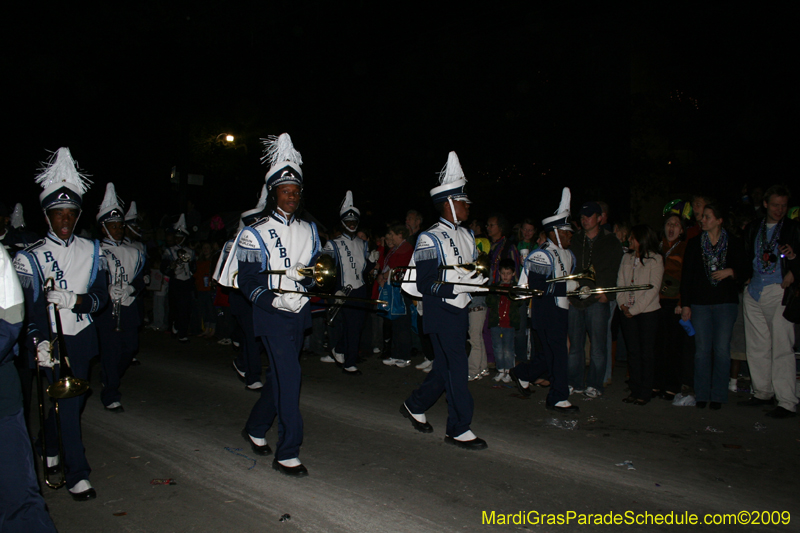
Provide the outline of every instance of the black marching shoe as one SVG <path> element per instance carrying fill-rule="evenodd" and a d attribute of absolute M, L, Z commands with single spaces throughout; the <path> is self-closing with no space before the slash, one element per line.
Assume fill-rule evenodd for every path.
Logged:
<path fill-rule="evenodd" d="M 250 445 L 253 452 L 254 453 L 261 456 L 266 456 L 271 455 L 272 451 L 268 444 L 261 446 L 256 444 L 251 438 L 245 427 L 241 433 L 244 438 Z"/>
<path fill-rule="evenodd" d="M 709 409 L 714 410 L 720 410 L 722 405 L 720 402 L 716 402 L 712 401 L 709 405 Z"/>
<path fill-rule="evenodd" d="M 297 466 L 291 467 L 285 466 L 279 463 L 277 459 L 274 459 L 272 465 L 273 469 L 278 471 L 285 475 L 296 478 L 308 476 L 308 471 L 305 466 L 301 464 Z"/>
<path fill-rule="evenodd" d="M 766 413 L 765 416 L 778 419 L 782 419 L 795 417 L 796 413 L 779 406 L 772 410 Z"/>
<path fill-rule="evenodd" d="M 708 403 L 707 401 L 696 401 L 696 408 L 698 409 L 702 409 L 706 407 Z"/>
<path fill-rule="evenodd" d="M 774 397 L 766 400 L 757 398 L 753 396 L 747 400 L 740 401 L 736 404 L 740 406 L 748 407 L 769 406 L 774 405 Z"/>
<path fill-rule="evenodd" d="M 432 433 L 433 429 L 431 425 L 427 422 L 422 423 L 415 419 L 404 403 L 400 407 L 400 413 L 405 417 L 411 421 L 413 427 L 420 432 L 425 433 Z"/>
<path fill-rule="evenodd" d="M 487 442 L 482 439 L 477 438 L 467 441 L 460 441 L 445 435 L 444 442 L 468 450 L 482 450 L 488 448 Z"/>
<path fill-rule="evenodd" d="M 530 389 L 530 386 L 526 387 L 522 386 L 519 379 L 516 374 L 514 368 L 510 369 L 508 374 L 516 386 L 521 395 L 525 397 L 529 397 L 535 390 Z"/>

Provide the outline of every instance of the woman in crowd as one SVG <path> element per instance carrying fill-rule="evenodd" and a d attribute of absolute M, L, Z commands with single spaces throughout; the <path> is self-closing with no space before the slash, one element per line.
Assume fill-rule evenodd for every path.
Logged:
<path fill-rule="evenodd" d="M 704 206 L 700 220 L 701 234 L 689 240 L 685 254 L 680 293 L 683 320 L 692 320 L 696 335 L 694 388 L 697 408 L 704 408 L 710 403 L 710 409 L 720 409 L 723 403 L 727 404 L 730 366 L 730 346 L 733 327 L 736 320 L 739 301 L 738 291 L 742 275 L 747 267 L 742 242 L 724 229 L 722 211 L 711 202 Z"/>
<path fill-rule="evenodd" d="M 656 234 L 648 225 L 638 225 L 632 228 L 629 238 L 630 251 L 623 256 L 618 273 L 617 286 L 652 285 L 651 289 L 617 293 L 616 301 L 622 314 L 621 325 L 626 345 L 630 378 L 629 382 L 631 394 L 622 401 L 642 406 L 647 404 L 653 395 L 655 336 L 658 328 L 659 314 L 659 295 L 664 269 L 663 260 L 658 250 L 659 242 Z"/>
<path fill-rule="evenodd" d="M 659 249 L 664 258 L 664 273 L 659 295 L 660 300 L 659 323 L 656 341 L 656 356 L 654 368 L 654 394 L 671 401 L 680 390 L 681 374 L 686 334 L 679 324 L 681 312 L 680 289 L 681 276 L 686 246 L 684 220 L 681 213 L 686 202 L 677 203 L 670 203 L 665 210 L 664 232 Z"/>

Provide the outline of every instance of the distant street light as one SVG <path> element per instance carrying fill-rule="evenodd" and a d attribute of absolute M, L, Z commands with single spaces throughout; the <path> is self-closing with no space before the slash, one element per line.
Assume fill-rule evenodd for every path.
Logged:
<path fill-rule="evenodd" d="M 227 135 L 226 136 L 226 141 L 231 143 L 234 142 L 234 136 L 229 134 Z"/>
<path fill-rule="evenodd" d="M 221 133 L 217 135 L 215 141 L 220 142 L 224 136 L 224 138 L 225 142 L 232 143 L 234 142 L 235 138 L 233 135 L 225 133 Z"/>

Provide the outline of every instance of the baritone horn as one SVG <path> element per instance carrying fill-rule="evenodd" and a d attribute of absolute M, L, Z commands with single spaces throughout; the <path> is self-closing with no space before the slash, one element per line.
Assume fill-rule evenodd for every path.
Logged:
<path fill-rule="evenodd" d="M 69 364 L 69 360 L 59 312 L 55 305 L 51 303 L 47 306 L 50 323 L 50 357 L 53 364 L 52 370 L 54 382 L 44 390 L 42 374 L 44 371 L 38 360 L 38 350 L 39 340 L 34 337 L 34 344 L 37 349 L 37 389 L 40 424 L 42 432 L 42 459 L 44 479 L 47 486 L 53 489 L 57 489 L 66 484 L 64 468 L 64 454 L 59 406 L 59 400 L 75 397 L 86 393 L 89 389 L 89 381 L 75 377 Z M 45 394 L 54 400 L 54 415 L 56 419 L 56 431 L 58 443 L 58 452 L 61 477 L 60 481 L 52 481 L 48 472 L 44 403 Z M 54 290 L 54 279 L 49 277 L 44 286 L 46 292 Z M 52 352 L 54 343 L 58 345 L 58 357 L 54 359 Z M 59 366 L 59 379 L 55 379 L 55 365 Z"/>

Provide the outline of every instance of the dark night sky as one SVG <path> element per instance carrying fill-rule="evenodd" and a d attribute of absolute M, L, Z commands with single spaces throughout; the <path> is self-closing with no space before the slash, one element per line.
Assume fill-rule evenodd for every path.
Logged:
<path fill-rule="evenodd" d="M 768 12 L 699 7 L 679 11 L 670 3 L 641 13 L 597 8 L 523 6 L 487 9 L 484 3 L 462 3 L 458 9 L 419 7 L 409 3 L 249 2 L 227 3 L 204 1 L 155 6 L 112 4 L 89 9 L 63 4 L 45 9 L 33 5 L 9 27 L 10 98 L 6 132 L 12 188 L 2 199 L 7 204 L 23 201 L 29 222 L 36 214 L 35 170 L 50 150 L 66 145 L 96 183 L 85 202 L 92 219 L 106 181 L 114 181 L 121 198 L 160 213 L 178 213 L 177 196 L 167 183 L 171 167 L 205 175 L 205 186 L 189 190 L 204 214 L 252 208 L 263 181 L 259 137 L 288 131 L 305 160 L 307 207 L 328 223 L 347 189 L 354 189 L 356 204 L 376 222 L 402 217 L 409 207 L 430 210 L 427 193 L 451 149 L 459 154 L 479 216 L 499 207 L 517 218 L 545 216 L 556 207 L 561 186 L 572 186 L 575 200 L 600 196 L 626 212 L 631 185 L 654 176 L 670 181 L 670 191 L 770 182 L 774 176 L 791 185 L 798 103 L 793 88 L 796 13 L 787 9 Z M 213 141 L 222 131 L 237 135 L 236 148 L 221 147 Z M 662 159 L 677 158 L 683 162 L 665 170 Z"/>

